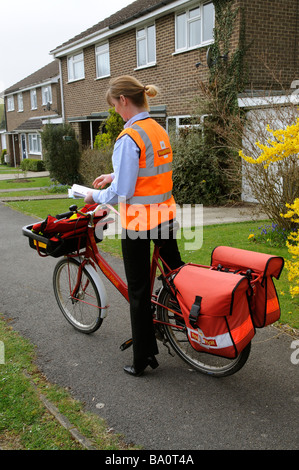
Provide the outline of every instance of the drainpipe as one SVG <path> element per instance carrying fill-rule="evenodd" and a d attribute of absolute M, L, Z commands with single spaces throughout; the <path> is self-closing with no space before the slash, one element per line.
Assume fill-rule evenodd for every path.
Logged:
<path fill-rule="evenodd" d="M 59 68 L 60 82 L 61 98 L 61 102 L 62 118 L 63 124 L 65 121 L 65 117 L 64 100 L 63 85 L 62 74 L 61 61 L 59 58 Z"/>
<path fill-rule="evenodd" d="M 15 148 L 15 138 L 14 140 L 15 134 L 12 134 L 13 149 L 14 163 L 14 167 L 16 167 L 16 163 Z"/>
<path fill-rule="evenodd" d="M 93 134 L 92 121 L 90 121 L 90 133 L 91 145 L 91 149 L 93 149 Z"/>

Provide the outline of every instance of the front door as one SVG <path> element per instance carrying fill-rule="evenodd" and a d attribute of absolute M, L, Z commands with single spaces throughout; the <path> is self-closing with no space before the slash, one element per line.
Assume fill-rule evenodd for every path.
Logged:
<path fill-rule="evenodd" d="M 26 136 L 27 135 L 23 134 L 21 136 L 21 143 L 22 155 L 22 159 L 26 159 L 27 157 L 27 149 L 26 140 Z"/>

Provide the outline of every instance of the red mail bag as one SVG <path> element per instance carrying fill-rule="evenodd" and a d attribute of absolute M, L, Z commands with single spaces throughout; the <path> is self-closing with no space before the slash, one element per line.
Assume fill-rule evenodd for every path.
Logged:
<path fill-rule="evenodd" d="M 273 276 L 278 280 L 284 265 L 284 259 L 281 257 L 223 246 L 217 246 L 212 253 L 211 264 L 214 268 L 221 270 L 238 271 L 245 273 L 250 270 L 249 274 L 256 275 L 258 278 L 257 282 L 252 283 L 251 307 L 253 322 L 256 328 L 261 328 L 277 321 L 280 317 L 280 309 L 279 300 L 273 280 Z"/>
<path fill-rule="evenodd" d="M 185 320 L 189 342 L 195 350 L 233 359 L 246 347 L 256 333 L 251 318 L 248 297 L 250 288 L 248 277 L 231 273 L 224 273 L 194 264 L 187 264 L 178 270 L 173 280 L 176 292 L 176 296 Z"/>
<path fill-rule="evenodd" d="M 23 234 L 29 238 L 29 243 L 30 247 L 38 251 L 41 256 L 51 256 L 56 258 L 71 253 L 76 252 L 86 247 L 86 236 L 89 219 L 80 215 L 74 217 L 70 217 L 59 218 L 49 215 L 46 219 L 40 222 L 23 228 Z M 104 231 L 107 226 L 107 219 L 105 219 L 109 212 L 108 209 L 100 209 L 96 214 L 94 218 L 94 226 L 100 229 L 101 224 Z M 86 205 L 80 210 L 84 213 L 94 210 L 97 206 L 97 204 Z M 97 243 L 103 239 L 98 237 L 95 232 L 95 239 Z M 100 230 L 96 231 L 99 235 Z"/>

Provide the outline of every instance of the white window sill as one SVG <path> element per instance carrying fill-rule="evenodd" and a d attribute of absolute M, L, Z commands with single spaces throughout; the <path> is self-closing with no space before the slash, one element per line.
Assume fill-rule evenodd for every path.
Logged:
<path fill-rule="evenodd" d="M 101 80 L 106 78 L 110 78 L 111 76 L 111 74 L 109 74 L 104 76 L 98 77 L 97 76 L 94 80 L 96 81 Z"/>
<path fill-rule="evenodd" d="M 85 80 L 85 75 L 84 77 L 76 79 L 70 80 L 68 80 L 67 84 L 69 84 L 80 81 Z"/>
<path fill-rule="evenodd" d="M 141 66 L 136 67 L 134 70 L 135 71 L 142 70 L 148 68 L 154 67 L 158 64 L 156 62 L 154 63 L 152 63 Z"/>
<path fill-rule="evenodd" d="M 199 45 L 192 47 L 178 50 L 171 54 L 174 55 L 172 56 L 178 55 L 183 53 L 192 51 L 206 47 L 214 43 L 214 40 L 211 40 Z"/>

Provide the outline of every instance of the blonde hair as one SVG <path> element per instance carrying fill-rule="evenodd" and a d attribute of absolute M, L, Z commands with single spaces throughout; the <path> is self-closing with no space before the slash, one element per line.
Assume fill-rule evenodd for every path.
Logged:
<path fill-rule="evenodd" d="M 106 99 L 109 105 L 112 106 L 112 99 L 117 100 L 119 99 L 121 95 L 128 98 L 132 101 L 134 105 L 141 108 L 142 107 L 148 110 L 149 108 L 147 97 L 153 97 L 157 95 L 159 91 L 155 85 L 149 85 L 145 86 L 140 83 L 137 79 L 133 77 L 128 75 L 124 75 L 111 80 L 106 95 Z"/>

